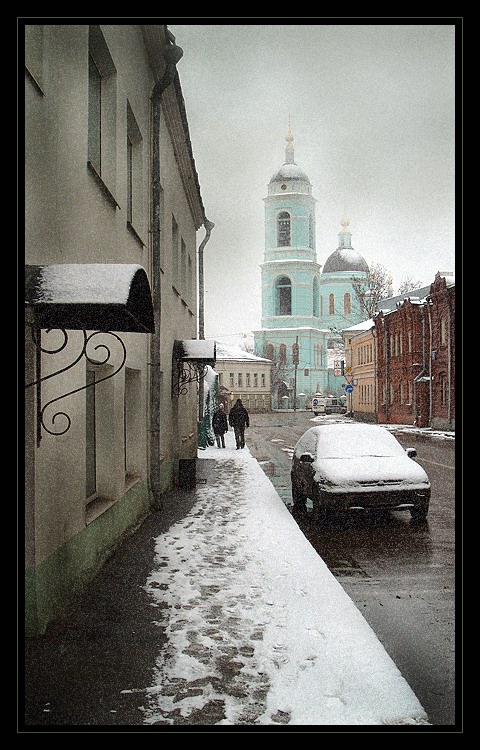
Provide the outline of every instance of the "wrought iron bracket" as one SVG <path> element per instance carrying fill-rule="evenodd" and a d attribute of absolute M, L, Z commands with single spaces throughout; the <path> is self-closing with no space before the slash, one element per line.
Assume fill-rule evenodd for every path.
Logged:
<path fill-rule="evenodd" d="M 42 330 L 33 324 L 31 328 L 32 338 L 35 345 L 35 380 L 26 384 L 25 388 L 35 387 L 36 393 L 36 443 L 39 447 L 42 436 L 42 430 L 51 435 L 64 435 L 71 427 L 71 417 L 64 411 L 57 411 L 50 418 L 51 425 L 47 426 L 45 413 L 48 407 L 55 403 L 90 387 L 95 387 L 101 382 L 115 376 L 124 366 L 126 359 L 126 350 L 124 342 L 117 334 L 110 331 L 95 331 L 89 334 L 83 329 L 83 344 L 79 353 L 69 364 L 47 375 L 42 376 L 42 355 L 57 355 L 67 347 L 69 338 L 66 329 L 59 329 L 45 329 L 47 334 L 57 330 L 62 333 L 63 340 L 57 347 L 50 349 L 42 345 Z M 112 356 L 112 350 L 104 341 L 94 345 L 90 343 L 99 335 L 113 337 L 120 345 L 122 355 L 120 364 L 115 367 L 114 371 L 90 383 L 71 390 L 42 404 L 42 383 L 73 368 L 83 359 L 91 365 L 101 367 L 109 362 Z M 93 352 L 97 352 L 101 350 L 103 355 L 100 360 L 98 356 L 93 359 Z M 63 418 L 65 424 L 59 426 L 57 420 Z"/>
<path fill-rule="evenodd" d="M 182 360 L 174 359 L 172 365 L 172 396 L 186 395 L 188 392 L 188 384 L 194 382 L 199 383 L 202 378 L 207 374 L 207 365 L 205 362 L 196 360 Z"/>

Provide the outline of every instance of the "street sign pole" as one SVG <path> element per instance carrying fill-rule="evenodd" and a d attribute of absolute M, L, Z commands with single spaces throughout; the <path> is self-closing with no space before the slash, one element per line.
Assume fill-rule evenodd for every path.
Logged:
<path fill-rule="evenodd" d="M 297 385 L 297 369 L 299 361 L 298 340 L 298 336 L 296 336 L 296 341 L 294 351 L 294 362 L 295 366 L 294 371 L 294 412 L 296 412 L 296 403 L 297 397 L 296 399 Z"/>

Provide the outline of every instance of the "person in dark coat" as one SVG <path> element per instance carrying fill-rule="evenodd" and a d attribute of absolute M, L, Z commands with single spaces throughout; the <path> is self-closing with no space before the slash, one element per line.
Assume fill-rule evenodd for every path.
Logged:
<path fill-rule="evenodd" d="M 224 435 L 228 430 L 228 426 L 227 417 L 224 411 L 224 404 L 220 403 L 218 408 L 215 412 L 212 419 L 212 426 L 215 436 L 216 441 L 218 448 L 225 448 L 225 440 Z"/>
<path fill-rule="evenodd" d="M 245 444 L 244 432 L 246 427 L 249 427 L 249 415 L 241 400 L 242 399 L 237 399 L 229 414 L 229 424 L 233 427 L 235 435 L 236 445 L 236 449 L 244 448 Z"/>

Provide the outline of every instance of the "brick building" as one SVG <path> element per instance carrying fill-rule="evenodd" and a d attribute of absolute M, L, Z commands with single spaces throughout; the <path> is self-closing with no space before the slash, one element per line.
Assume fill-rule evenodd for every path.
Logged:
<path fill-rule="evenodd" d="M 433 427 L 439 429 L 455 429 L 455 284 L 452 274 L 438 272 L 427 296 L 422 299 L 413 295 L 398 303 L 395 310 L 383 310 L 374 318 L 377 343 L 377 367 L 378 421 L 387 423 L 414 424 L 420 427 Z"/>

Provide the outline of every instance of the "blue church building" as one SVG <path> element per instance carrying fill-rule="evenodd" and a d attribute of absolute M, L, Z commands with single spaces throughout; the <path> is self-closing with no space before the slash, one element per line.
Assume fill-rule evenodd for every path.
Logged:
<path fill-rule="evenodd" d="M 261 266 L 262 292 L 262 310 L 261 329 L 254 331 L 256 355 L 271 359 L 281 366 L 282 378 L 272 392 L 273 408 L 278 408 L 287 403 L 292 409 L 295 395 L 297 405 L 308 404 L 316 393 L 339 395 L 343 393 L 344 378 L 334 372 L 334 358 L 340 356 L 342 343 L 341 330 L 360 322 L 362 317 L 353 286 L 354 280 L 367 277 L 368 266 L 363 257 L 352 248 L 348 220 L 342 220 L 338 248 L 327 259 L 323 268 L 317 261 L 316 244 L 315 199 L 312 194 L 312 185 L 307 175 L 295 162 L 293 137 L 289 127 L 284 163 L 271 178 L 265 200 L 265 245 L 264 260 Z"/>

